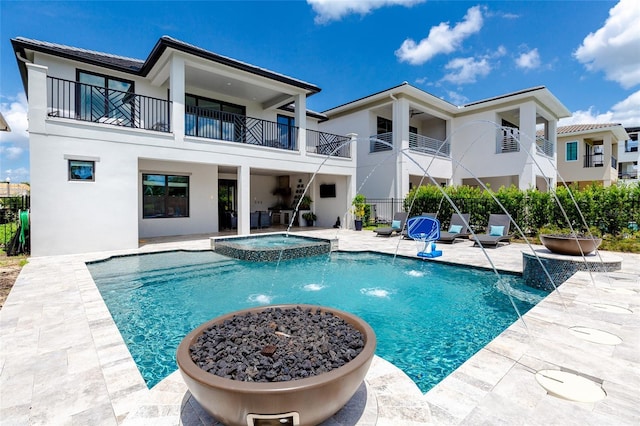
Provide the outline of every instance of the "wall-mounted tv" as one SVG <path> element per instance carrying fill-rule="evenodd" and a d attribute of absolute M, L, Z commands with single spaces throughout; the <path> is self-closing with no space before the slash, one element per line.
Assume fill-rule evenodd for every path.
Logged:
<path fill-rule="evenodd" d="M 320 198 L 335 198 L 336 196 L 336 185 L 334 184 L 321 184 L 319 188 L 320 192 Z"/>

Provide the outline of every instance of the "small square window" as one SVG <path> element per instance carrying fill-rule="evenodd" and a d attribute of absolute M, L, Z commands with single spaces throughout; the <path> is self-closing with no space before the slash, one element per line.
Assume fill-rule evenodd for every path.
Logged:
<path fill-rule="evenodd" d="M 69 160 L 69 170 L 68 174 L 69 178 L 69 181 L 95 181 L 95 162 L 93 161 Z"/>

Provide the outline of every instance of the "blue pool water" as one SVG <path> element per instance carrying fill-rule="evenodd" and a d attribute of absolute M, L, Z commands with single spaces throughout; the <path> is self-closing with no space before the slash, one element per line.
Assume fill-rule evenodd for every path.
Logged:
<path fill-rule="evenodd" d="M 174 353 L 183 337 L 200 324 L 224 313 L 269 303 L 300 303 L 324 305 L 354 313 L 368 322 L 376 332 L 378 341 L 377 354 L 403 370 L 426 392 L 519 318 L 506 293 L 511 292 L 522 315 L 545 296 L 545 292 L 527 287 L 520 277 L 502 274 L 500 279 L 492 272 L 416 260 L 373 253 L 334 252 L 330 254 L 279 262 L 247 262 L 207 252 L 173 252 L 117 258 L 87 265 L 149 388 L 177 369 Z"/>
<path fill-rule="evenodd" d="M 218 243 L 231 243 L 240 247 L 251 249 L 274 248 L 291 247 L 317 242 L 318 240 L 314 239 L 283 234 L 276 234 L 274 235 L 263 235 L 258 238 L 254 236 L 250 237 L 221 238 L 216 241 Z"/>

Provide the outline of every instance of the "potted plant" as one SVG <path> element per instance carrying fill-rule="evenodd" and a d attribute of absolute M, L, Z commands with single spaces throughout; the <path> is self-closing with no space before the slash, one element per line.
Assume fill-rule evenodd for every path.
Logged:
<path fill-rule="evenodd" d="M 306 222 L 307 226 L 313 226 L 315 221 L 317 220 L 317 216 L 312 212 L 310 211 L 303 214 L 302 213 L 302 217 Z"/>
<path fill-rule="evenodd" d="M 354 223 L 356 232 L 362 230 L 362 225 L 363 219 L 365 215 L 366 197 L 361 194 L 357 194 L 352 201 L 352 211 L 355 217 Z"/>
<path fill-rule="evenodd" d="M 295 202 L 294 208 L 298 205 L 299 221 L 299 226 L 308 226 L 305 218 L 305 214 L 310 213 L 311 205 L 313 201 L 308 195 L 304 195 L 300 200 L 299 205 Z"/>

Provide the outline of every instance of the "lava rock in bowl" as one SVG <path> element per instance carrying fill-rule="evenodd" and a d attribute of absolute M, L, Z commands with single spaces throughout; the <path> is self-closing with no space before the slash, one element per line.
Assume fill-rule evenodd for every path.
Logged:
<path fill-rule="evenodd" d="M 271 416 L 295 417 L 299 425 L 315 425 L 327 419 L 346 404 L 363 381 L 374 355 L 376 343 L 375 334 L 369 325 L 357 316 L 331 308 L 309 305 L 276 305 L 248 309 L 221 316 L 201 325 L 184 338 L 177 351 L 177 362 L 182 375 L 192 395 L 206 411 L 226 425 L 248 425 L 250 418 L 267 418 Z"/>

